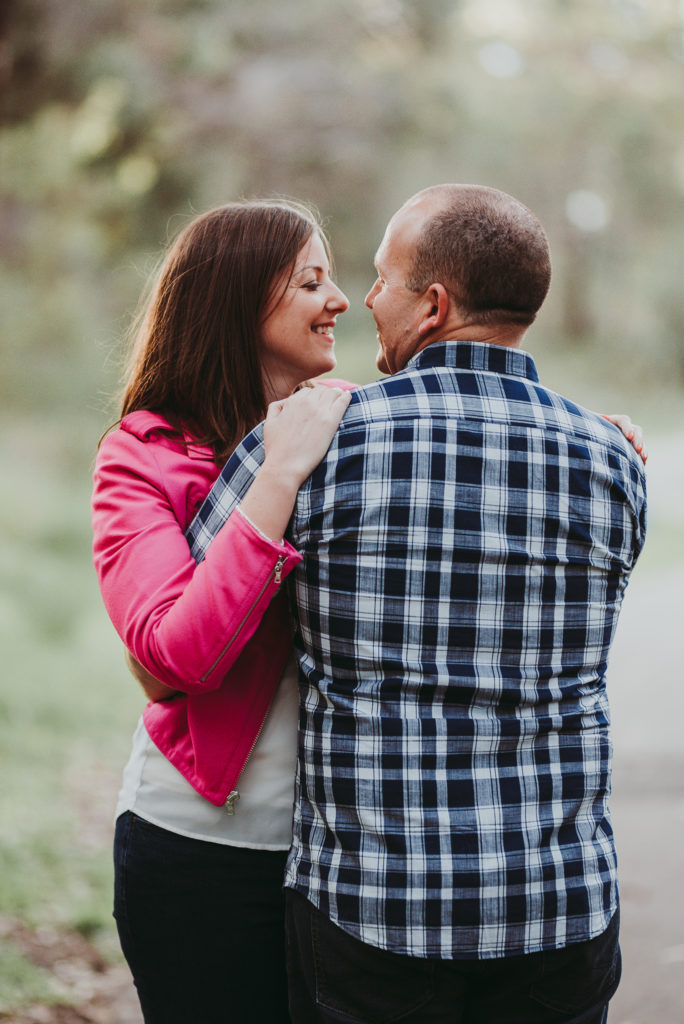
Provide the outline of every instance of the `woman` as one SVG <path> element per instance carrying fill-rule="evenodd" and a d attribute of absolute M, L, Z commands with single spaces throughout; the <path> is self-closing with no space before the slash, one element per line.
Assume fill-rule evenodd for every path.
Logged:
<path fill-rule="evenodd" d="M 288 1021 L 281 883 L 290 836 L 296 741 L 297 689 L 282 583 L 301 556 L 282 539 L 298 487 L 324 455 L 349 399 L 348 386 L 295 389 L 303 381 L 335 368 L 333 324 L 349 303 L 331 279 L 325 238 L 310 211 L 289 203 L 228 204 L 195 219 L 170 247 L 138 330 L 118 427 L 102 441 L 96 463 L 93 501 L 94 559 L 106 608 L 127 649 L 147 671 L 180 693 L 148 706 L 137 730 L 118 805 L 115 844 L 115 918 L 147 1022 Z M 183 535 L 235 445 L 265 415 L 266 458 L 256 481 L 197 567 Z"/>

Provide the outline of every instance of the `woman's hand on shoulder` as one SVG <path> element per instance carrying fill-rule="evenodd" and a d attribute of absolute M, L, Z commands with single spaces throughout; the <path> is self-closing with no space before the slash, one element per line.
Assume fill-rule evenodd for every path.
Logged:
<path fill-rule="evenodd" d="M 314 387 L 303 388 L 286 399 L 270 403 L 264 426 L 265 461 L 277 467 L 281 473 L 286 474 L 293 485 L 298 488 L 324 457 L 336 432 L 351 399 L 351 392 L 340 388 Z"/>
<path fill-rule="evenodd" d="M 631 442 L 635 450 L 641 457 L 643 462 L 646 463 L 648 455 L 644 441 L 643 430 L 641 426 L 633 423 L 627 414 L 602 414 L 604 418 L 619 428 L 627 440 Z"/>
<path fill-rule="evenodd" d="M 270 404 L 264 424 L 265 459 L 254 481 L 239 506 L 247 518 L 267 537 L 277 543 L 282 538 L 293 510 L 298 489 L 324 457 L 351 398 L 351 392 L 340 389 L 325 387 L 306 387 L 287 398 Z"/>

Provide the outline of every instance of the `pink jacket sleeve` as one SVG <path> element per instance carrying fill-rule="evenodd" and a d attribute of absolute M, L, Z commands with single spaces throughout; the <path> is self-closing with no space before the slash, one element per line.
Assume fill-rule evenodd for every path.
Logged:
<path fill-rule="evenodd" d="M 141 664 L 164 683 L 190 694 L 216 689 L 257 627 L 268 604 L 278 592 L 281 582 L 302 558 L 291 545 L 273 543 L 257 531 L 240 513 L 233 513 L 212 542 L 202 563 L 196 566 L 185 538 L 183 471 L 187 482 L 187 464 L 166 466 L 159 444 L 145 442 L 121 429 L 107 436 L 100 449 L 95 467 L 93 501 L 94 562 L 107 612 L 122 640 Z"/>
<path fill-rule="evenodd" d="M 331 387 L 336 387 L 347 391 L 354 390 L 359 386 L 343 379 L 322 377 L 315 379 L 315 384 Z"/>

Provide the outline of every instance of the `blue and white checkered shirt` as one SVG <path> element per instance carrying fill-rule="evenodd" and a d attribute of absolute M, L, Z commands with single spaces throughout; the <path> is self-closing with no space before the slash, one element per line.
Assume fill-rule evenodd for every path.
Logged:
<path fill-rule="evenodd" d="M 293 842 L 285 884 L 299 891 L 348 933 L 372 945 L 421 958 L 490 958 L 528 953 L 589 939 L 604 930 L 617 905 L 616 860 L 607 801 L 610 787 L 611 745 L 605 676 L 608 654 L 627 579 L 645 538 L 645 481 L 640 461 L 616 427 L 539 385 L 533 361 L 524 351 L 467 342 L 446 342 L 427 347 L 398 374 L 357 390 L 328 454 L 299 492 L 290 537 L 305 559 L 294 572 L 296 646 L 302 673 L 299 761 Z M 258 429 L 230 461 L 193 529 L 197 545 L 205 544 L 246 489 L 264 454 Z"/>

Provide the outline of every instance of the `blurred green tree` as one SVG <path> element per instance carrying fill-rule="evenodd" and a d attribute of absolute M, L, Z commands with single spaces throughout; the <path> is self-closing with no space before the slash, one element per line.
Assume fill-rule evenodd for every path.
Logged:
<path fill-rule="evenodd" d="M 302 0 L 156 0 L 7 0 L 0 19 L 3 114 L 0 130 L 0 313 L 5 329 L 0 358 L 4 404 L 48 409 L 85 401 L 112 380 L 115 370 L 102 368 L 157 252 L 187 216 L 239 195 L 286 194 L 315 201 L 329 220 L 341 279 L 357 307 L 348 319 L 353 335 L 370 330 L 360 302 L 371 276 L 371 258 L 387 217 L 408 194 L 438 180 L 479 181 L 509 190 L 532 206 L 548 227 L 555 259 L 555 281 L 544 325 L 559 346 L 597 338 L 617 354 L 625 350 L 654 381 L 684 374 L 683 310 L 677 267 L 684 217 L 684 107 L 681 103 L 684 33 L 680 4 L 639 0 L 434 0 L 419 4 L 398 0 L 319 0 L 314 9 Z M 648 358 L 640 349 L 645 331 L 649 338 Z"/>

